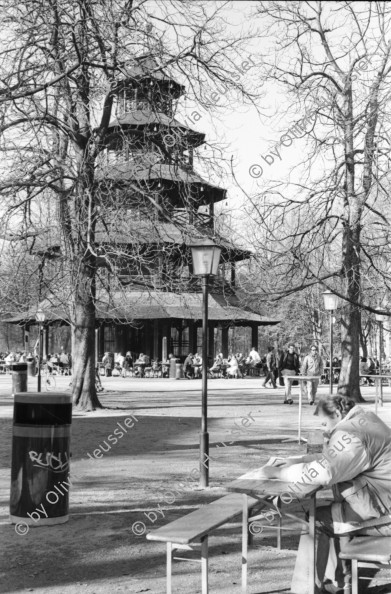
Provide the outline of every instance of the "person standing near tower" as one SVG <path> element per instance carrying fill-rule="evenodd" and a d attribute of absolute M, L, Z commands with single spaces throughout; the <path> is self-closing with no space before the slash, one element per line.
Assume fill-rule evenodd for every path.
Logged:
<path fill-rule="evenodd" d="M 276 358 L 273 347 L 268 346 L 268 352 L 266 358 L 266 373 L 264 381 L 262 385 L 263 388 L 266 388 L 266 383 L 271 382 L 273 389 L 277 389 L 275 378 Z"/>
<path fill-rule="evenodd" d="M 317 347 L 312 344 L 310 352 L 304 359 L 301 371 L 302 375 L 318 376 L 320 377 L 323 371 L 323 362 L 321 358 L 318 353 Z M 319 383 L 319 379 L 314 379 L 312 380 L 307 380 L 307 389 L 308 401 L 310 405 L 314 405 L 317 389 Z"/>
<path fill-rule="evenodd" d="M 281 373 L 284 378 L 285 390 L 285 397 L 284 404 L 293 404 L 293 401 L 291 397 L 291 391 L 293 379 L 289 379 L 285 376 L 289 376 L 296 375 L 299 373 L 300 365 L 299 355 L 295 351 L 295 347 L 292 343 L 288 347 L 288 349 L 283 356 L 280 361 L 280 365 Z"/>

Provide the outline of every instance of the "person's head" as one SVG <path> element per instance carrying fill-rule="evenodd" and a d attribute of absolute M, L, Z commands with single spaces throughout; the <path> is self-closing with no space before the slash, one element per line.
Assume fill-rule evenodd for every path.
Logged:
<path fill-rule="evenodd" d="M 318 351 L 316 346 L 314 345 L 312 345 L 310 350 L 311 354 L 312 355 L 316 355 Z"/>
<path fill-rule="evenodd" d="M 288 348 L 289 353 L 293 353 L 295 351 L 295 347 L 294 344 L 290 344 L 289 343 Z"/>
<path fill-rule="evenodd" d="M 254 345 L 251 350 L 253 351 L 257 351 L 256 347 Z"/>
<path fill-rule="evenodd" d="M 269 353 L 270 352 L 271 352 L 275 349 L 271 346 L 268 346 L 267 348 Z"/>
<path fill-rule="evenodd" d="M 322 424 L 329 434 L 334 428 L 348 413 L 355 405 L 355 401 L 348 397 L 344 397 L 337 395 L 333 396 L 328 396 L 320 399 L 313 415 L 319 416 Z"/>

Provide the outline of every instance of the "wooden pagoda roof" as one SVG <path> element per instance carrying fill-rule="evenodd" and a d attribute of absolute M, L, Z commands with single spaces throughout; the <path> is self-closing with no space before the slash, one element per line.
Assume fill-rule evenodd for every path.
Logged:
<path fill-rule="evenodd" d="M 192 170 L 188 170 L 177 164 L 156 163 L 152 165 L 126 161 L 109 164 L 111 165 L 103 166 L 96 173 L 97 181 L 105 180 L 117 183 L 121 182 L 125 183 L 134 181 L 143 182 L 152 182 L 164 180 L 185 184 L 197 184 L 213 191 L 213 201 L 218 202 L 226 199 L 226 190 L 213 185 L 208 182 Z"/>
<path fill-rule="evenodd" d="M 97 300 L 96 307 L 96 321 L 129 322 L 158 319 L 165 320 L 191 320 L 196 321 L 202 319 L 202 293 L 175 293 L 150 290 L 130 290 L 126 288 L 122 291 L 116 291 L 111 295 Z M 281 321 L 266 317 L 248 308 L 242 308 L 236 295 L 223 295 L 211 293 L 209 297 L 208 313 L 210 321 L 229 323 L 245 326 L 250 325 L 275 325 Z M 48 322 L 68 322 L 69 316 L 64 305 L 60 304 L 56 306 L 53 300 L 45 300 L 40 303 L 40 307 L 45 313 Z M 35 317 L 37 305 L 28 310 L 5 319 L 4 322 L 18 324 L 31 324 L 36 323 Z"/>
<path fill-rule="evenodd" d="M 153 126 L 158 126 L 161 128 L 155 132 L 160 135 L 162 134 L 162 127 L 167 129 L 166 133 L 169 134 L 171 130 L 176 130 L 178 135 L 180 133 L 183 139 L 188 141 L 188 143 L 195 147 L 201 145 L 205 140 L 205 134 L 194 130 L 181 123 L 173 117 L 169 116 L 162 112 L 155 112 L 151 110 L 136 110 L 127 113 L 112 120 L 109 125 L 109 130 L 112 128 L 132 128 L 136 129 L 140 127 Z"/>

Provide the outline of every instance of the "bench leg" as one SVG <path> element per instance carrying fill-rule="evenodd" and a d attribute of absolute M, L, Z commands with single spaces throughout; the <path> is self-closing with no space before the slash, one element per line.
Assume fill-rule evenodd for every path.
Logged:
<path fill-rule="evenodd" d="M 358 594 L 358 561 L 353 559 L 352 562 L 352 594 Z"/>
<path fill-rule="evenodd" d="M 167 545 L 167 580 L 166 584 L 167 588 L 167 594 L 172 594 L 172 544 L 170 541 Z"/>
<path fill-rule="evenodd" d="M 246 594 L 247 590 L 247 566 L 248 544 L 248 508 L 247 495 L 243 494 L 242 532 L 242 594 Z"/>
<path fill-rule="evenodd" d="M 202 594 L 208 594 L 209 590 L 208 589 L 208 536 L 206 536 L 201 539 L 201 561 L 202 583 Z"/>
<path fill-rule="evenodd" d="M 280 512 L 280 508 L 281 506 L 279 500 L 276 504 L 277 512 L 278 510 L 277 519 L 277 549 L 281 551 L 282 541 L 282 518 Z"/>

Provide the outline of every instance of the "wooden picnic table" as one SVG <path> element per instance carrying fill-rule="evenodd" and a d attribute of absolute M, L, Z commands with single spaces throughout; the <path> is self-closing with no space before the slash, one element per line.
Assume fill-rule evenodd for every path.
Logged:
<path fill-rule="evenodd" d="M 244 474 L 226 487 L 229 492 L 243 493 L 242 530 L 242 594 L 247 593 L 247 564 L 248 542 L 248 496 L 264 501 L 269 508 L 273 504 L 276 510 L 278 537 L 278 543 L 281 544 L 281 516 L 280 514 L 281 502 L 288 505 L 294 500 L 291 495 L 291 501 L 287 503 L 287 496 L 293 492 L 296 499 L 300 500 L 309 499 L 309 535 L 312 541 L 313 545 L 310 552 L 310 566 L 312 570 L 310 573 L 309 594 L 315 594 L 315 564 L 316 560 L 315 539 L 316 507 L 316 494 L 322 487 L 318 485 L 300 485 L 300 490 L 294 488 L 295 484 L 277 479 L 262 478 L 262 467 Z"/>
<path fill-rule="evenodd" d="M 294 375 L 290 376 L 282 376 L 285 378 L 294 380 L 298 380 L 300 388 L 299 393 L 299 407 L 298 430 L 298 441 L 300 445 L 302 438 L 304 442 L 306 440 L 301 437 L 301 432 L 302 410 L 302 397 L 304 385 L 304 382 L 314 380 L 320 380 L 320 376 L 311 376 Z"/>

